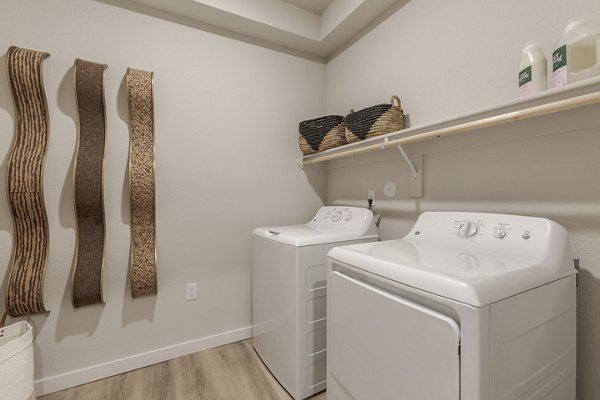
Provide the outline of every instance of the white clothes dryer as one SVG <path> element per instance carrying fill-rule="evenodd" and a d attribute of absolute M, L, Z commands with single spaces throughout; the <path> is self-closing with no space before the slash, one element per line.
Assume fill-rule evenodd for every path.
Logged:
<path fill-rule="evenodd" d="M 308 224 L 259 228 L 253 231 L 252 291 L 253 345 L 258 354 L 270 371 L 295 400 L 303 399 L 326 388 L 326 328 L 327 252 L 336 246 L 376 241 L 378 237 L 372 211 L 363 208 L 347 207 L 321 207 Z"/>
<path fill-rule="evenodd" d="M 566 229 L 554 222 L 543 218 L 481 213 L 429 212 L 421 215 L 412 229 L 403 239 L 338 247 L 329 252 L 328 297 L 328 400 L 542 400 L 575 400 L 576 322 L 576 288 Z"/>

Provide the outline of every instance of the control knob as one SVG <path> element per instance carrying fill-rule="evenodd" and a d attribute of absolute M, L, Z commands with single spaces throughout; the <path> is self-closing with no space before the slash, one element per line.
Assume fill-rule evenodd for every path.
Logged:
<path fill-rule="evenodd" d="M 342 216 L 342 213 L 338 211 L 339 212 L 335 212 L 332 216 L 332 221 L 335 222 L 339 221 Z"/>
<path fill-rule="evenodd" d="M 460 226 L 458 230 L 458 234 L 461 238 L 465 238 L 466 239 L 474 237 L 479 231 L 479 227 L 477 223 L 471 222 L 465 222 L 464 224 Z"/>
<path fill-rule="evenodd" d="M 506 237 L 507 233 L 504 227 L 494 227 L 493 234 L 494 237 L 499 239 L 503 239 Z"/>

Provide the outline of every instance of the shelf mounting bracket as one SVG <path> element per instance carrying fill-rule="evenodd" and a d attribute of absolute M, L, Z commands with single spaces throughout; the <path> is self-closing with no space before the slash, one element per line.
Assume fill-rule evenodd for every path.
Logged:
<path fill-rule="evenodd" d="M 400 152 L 408 166 L 411 172 L 411 175 L 409 181 L 409 197 L 422 197 L 422 153 L 418 151 L 415 155 L 415 163 L 413 163 L 402 146 L 397 144 L 396 147 Z"/>
<path fill-rule="evenodd" d="M 301 155 L 296 161 L 297 166 L 302 170 L 304 171 L 305 168 L 304 165 L 303 157 Z"/>
<path fill-rule="evenodd" d="M 414 178 L 415 180 L 418 174 L 418 173 L 414 165 L 401 145 L 397 145 L 396 147 L 400 152 L 408 166 L 412 173 L 413 180 Z"/>

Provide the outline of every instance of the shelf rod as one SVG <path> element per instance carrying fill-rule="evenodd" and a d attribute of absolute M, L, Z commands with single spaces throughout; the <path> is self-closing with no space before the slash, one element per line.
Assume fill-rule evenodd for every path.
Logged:
<path fill-rule="evenodd" d="M 417 177 L 417 171 L 410 159 L 408 157 L 405 151 L 402 147 L 401 145 L 396 145 L 397 149 L 399 150 L 408 166 L 412 172 L 413 179 Z"/>
<path fill-rule="evenodd" d="M 304 161 L 304 166 L 322 162 L 357 155 L 363 154 L 395 146 L 420 142 L 474 130 L 503 124 L 568 110 L 589 105 L 600 103 L 600 91 L 553 102 L 506 113 L 498 115 L 434 130 L 432 131 L 391 140 L 385 137 L 384 141 L 357 148 L 331 154 L 327 154 L 313 158 Z"/>

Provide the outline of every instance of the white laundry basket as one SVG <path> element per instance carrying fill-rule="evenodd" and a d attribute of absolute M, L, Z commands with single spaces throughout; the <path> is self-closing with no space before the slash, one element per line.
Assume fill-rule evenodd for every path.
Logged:
<path fill-rule="evenodd" d="M 0 399 L 5 400 L 31 400 L 35 399 L 33 383 L 33 351 L 32 346 L 33 338 L 32 327 L 28 322 L 20 321 L 11 325 L 0 328 Z"/>

